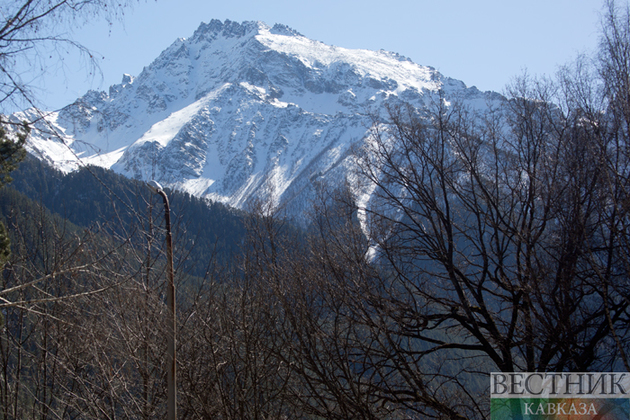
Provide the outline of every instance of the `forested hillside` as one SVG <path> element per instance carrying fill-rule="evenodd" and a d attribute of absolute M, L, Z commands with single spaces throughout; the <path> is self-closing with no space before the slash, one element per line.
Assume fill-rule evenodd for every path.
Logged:
<path fill-rule="evenodd" d="M 162 205 L 161 199 L 155 196 L 144 183 L 135 181 L 99 167 L 85 167 L 80 170 L 65 174 L 30 156 L 12 173 L 13 181 L 9 187 L 23 194 L 49 211 L 82 228 L 106 227 L 111 234 L 124 235 L 134 223 L 149 222 L 159 227 L 163 226 Z M 245 235 L 245 213 L 231 209 L 219 203 L 214 203 L 175 191 L 168 191 L 172 214 L 175 246 L 187 255 L 182 259 L 183 269 L 188 273 L 203 276 L 208 263 L 214 259 L 229 260 L 240 251 Z"/>

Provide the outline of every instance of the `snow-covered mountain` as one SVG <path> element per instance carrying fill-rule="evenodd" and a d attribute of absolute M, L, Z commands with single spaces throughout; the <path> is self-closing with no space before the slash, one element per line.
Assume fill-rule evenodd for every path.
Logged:
<path fill-rule="evenodd" d="M 164 185 L 242 208 L 253 199 L 273 200 L 273 204 L 286 206 L 292 214 L 298 214 L 308 208 L 317 184 L 337 185 L 345 180 L 352 165 L 352 147 L 365 140 L 371 121 L 368 114 L 388 102 L 404 101 L 420 107 L 436 99 L 439 89 L 447 100 L 458 98 L 480 108 L 499 97 L 491 92 L 483 93 L 391 52 L 343 49 L 308 39 L 286 26 L 270 27 L 260 22 L 236 22 L 212 20 L 209 24 L 202 23 L 190 38 L 177 40 L 136 77 L 124 74 L 121 84 L 111 86 L 108 92 L 91 91 L 63 110 L 47 114 L 45 127 L 31 136 L 27 147 L 31 153 L 65 171 L 73 171 L 81 163 L 99 165 L 134 178 L 145 180 L 154 179 Z M 30 115 L 15 115 L 21 120 Z M 53 129 L 60 137 L 48 134 Z"/>

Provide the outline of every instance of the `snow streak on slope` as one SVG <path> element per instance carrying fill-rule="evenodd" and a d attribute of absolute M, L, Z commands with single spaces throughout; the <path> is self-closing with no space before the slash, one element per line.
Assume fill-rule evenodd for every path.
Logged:
<path fill-rule="evenodd" d="M 79 161 L 106 167 L 131 177 L 145 180 L 154 179 L 164 185 L 241 207 L 254 199 L 266 199 L 296 215 L 307 210 L 318 187 L 341 185 L 348 178 L 352 164 L 352 147 L 364 141 L 371 122 L 368 112 L 377 112 L 385 104 L 409 103 L 418 108 L 438 99 L 438 90 L 447 100 L 462 99 L 476 106 L 485 106 L 486 102 L 496 99 L 496 94 L 482 93 L 459 82 L 444 77 L 430 67 L 421 66 L 391 52 L 343 49 L 308 39 L 282 24 L 270 27 L 260 22 L 239 23 L 214 21 L 202 23 L 190 39 L 178 39 L 136 77 L 124 75 L 121 84 L 110 87 L 108 92 L 89 92 L 75 103 L 47 116 L 48 127 L 31 137 L 28 147 L 36 155 L 67 171 L 76 169 Z M 51 127 L 60 134 L 61 140 L 45 133 Z M 369 200 L 367 190 L 355 192 L 363 200 Z"/>

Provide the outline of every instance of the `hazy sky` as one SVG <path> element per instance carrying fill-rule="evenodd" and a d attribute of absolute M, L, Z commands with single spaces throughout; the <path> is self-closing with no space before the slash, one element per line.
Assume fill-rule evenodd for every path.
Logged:
<path fill-rule="evenodd" d="M 148 0 L 127 11 L 124 21 L 109 27 L 103 22 L 90 24 L 75 31 L 72 37 L 97 53 L 103 77 L 90 78 L 85 70 L 68 58 L 65 71 L 51 68 L 40 82 L 44 89 L 37 92 L 45 108 L 54 109 L 64 106 L 91 89 L 107 90 L 110 85 L 120 83 L 123 73 L 137 75 L 176 39 L 190 37 L 199 24 L 214 19 L 238 21 L 259 20 L 271 26 L 277 22 L 287 25 L 309 38 L 345 48 L 384 49 L 404 55 L 419 64 L 432 66 L 447 76 L 459 79 L 482 90 L 501 91 L 510 80 L 525 70 L 532 75 L 553 74 L 559 65 L 567 63 L 579 53 L 594 51 L 598 39 L 602 0 L 345 0 L 291 1 L 287 0 Z"/>

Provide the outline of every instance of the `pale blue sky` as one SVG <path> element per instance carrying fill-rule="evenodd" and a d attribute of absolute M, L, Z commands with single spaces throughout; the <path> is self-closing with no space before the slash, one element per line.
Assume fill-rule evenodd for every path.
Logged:
<path fill-rule="evenodd" d="M 200 23 L 214 19 L 238 21 L 259 20 L 269 24 L 282 23 L 313 39 L 346 48 L 383 49 L 399 53 L 419 64 L 433 66 L 445 75 L 461 80 L 482 90 L 502 91 L 506 84 L 525 69 L 532 75 L 553 74 L 559 66 L 575 58 L 578 53 L 594 51 L 598 40 L 601 0 L 386 0 L 328 0 L 308 1 L 270 0 L 148 0 L 127 11 L 123 24 L 117 23 L 110 28 L 103 22 L 90 24 L 75 31 L 73 38 L 98 53 L 103 77 L 89 78 L 86 68 L 81 68 L 69 57 L 65 71 L 51 67 L 40 84 L 44 88 L 37 92 L 45 109 L 55 109 L 66 105 L 90 89 L 106 89 L 112 84 L 119 83 L 123 73 L 136 75 L 177 38 L 189 37 Z"/>

